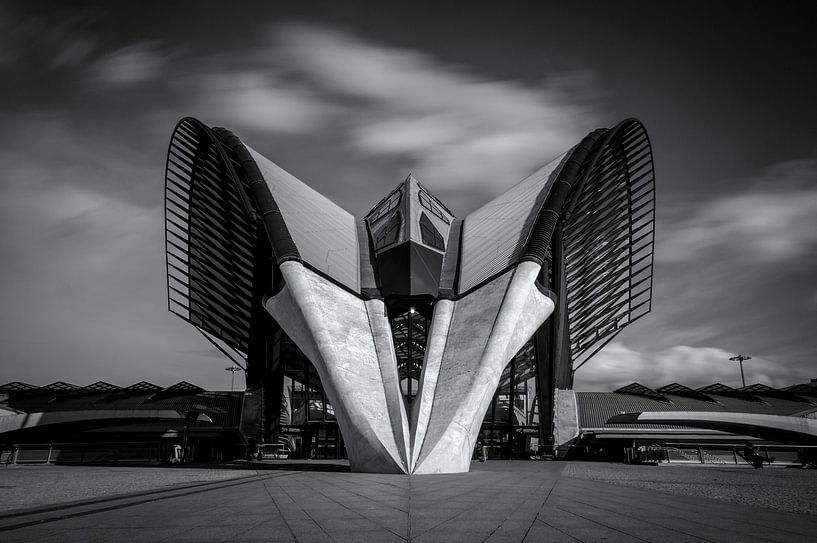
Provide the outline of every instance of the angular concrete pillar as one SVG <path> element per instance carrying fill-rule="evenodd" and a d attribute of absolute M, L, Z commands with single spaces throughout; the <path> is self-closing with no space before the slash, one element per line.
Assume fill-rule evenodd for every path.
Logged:
<path fill-rule="evenodd" d="M 476 438 L 483 418 L 494 394 L 505 366 L 554 310 L 553 301 L 537 288 L 536 281 L 540 266 L 532 262 L 523 262 L 517 267 L 454 303 L 446 340 L 443 349 L 427 349 L 426 366 L 435 370 L 436 376 L 422 385 L 420 404 L 432 405 L 423 437 L 419 440 L 419 426 L 415 431 L 413 473 L 452 473 L 468 471 Z M 432 360 L 431 356 L 440 356 L 440 360 Z"/>
<path fill-rule="evenodd" d="M 391 331 L 383 302 L 378 300 L 364 301 L 295 261 L 281 264 L 285 287 L 266 301 L 265 307 L 314 365 L 336 414 L 353 470 L 386 473 L 451 473 L 468 471 L 474 443 L 487 407 L 496 389 L 504 367 L 553 310 L 553 303 L 535 284 L 539 266 L 528 261 L 458 301 L 440 300 L 434 308 L 419 391 L 409 421 L 401 391 Z"/>
<path fill-rule="evenodd" d="M 314 365 L 319 375 L 327 396 L 333 407 L 345 442 L 351 466 L 354 471 L 385 473 L 407 473 L 408 419 L 401 399 L 396 361 L 390 333 L 383 303 L 378 301 L 365 302 L 297 262 L 291 261 L 279 266 L 286 284 L 280 292 L 266 300 L 265 307 Z"/>

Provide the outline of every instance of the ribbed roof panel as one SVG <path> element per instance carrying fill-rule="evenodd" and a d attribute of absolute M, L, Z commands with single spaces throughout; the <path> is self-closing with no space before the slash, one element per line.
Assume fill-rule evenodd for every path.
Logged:
<path fill-rule="evenodd" d="M 61 395 L 58 401 L 52 401 L 53 395 L 26 395 L 12 396 L 8 402 L 11 407 L 24 413 L 72 411 L 106 411 L 129 410 L 135 411 L 166 410 L 176 410 L 181 414 L 190 410 L 196 410 L 209 414 L 215 426 L 239 426 L 244 392 L 222 392 L 188 391 L 170 396 L 158 396 L 154 393 L 146 392 L 128 395 L 101 392 L 72 395 Z"/>
<path fill-rule="evenodd" d="M 360 292 L 358 240 L 354 216 L 252 149 L 247 147 L 258 166 L 280 211 L 295 244 L 304 262 L 356 292 Z"/>
<path fill-rule="evenodd" d="M 459 292 L 464 292 L 476 286 L 483 281 L 515 264 L 519 258 L 552 182 L 556 179 L 567 152 L 540 169 L 504 193 L 467 216 L 463 223 L 462 246 Z"/>
<path fill-rule="evenodd" d="M 803 403 L 790 401 L 778 398 L 763 397 L 763 402 L 748 401 L 728 396 L 713 396 L 718 403 L 709 402 L 685 396 L 664 393 L 671 403 L 662 402 L 647 397 L 611 392 L 576 392 L 580 429 L 599 428 L 672 428 L 672 425 L 646 424 L 608 424 L 607 420 L 616 414 L 650 411 L 713 411 L 736 412 L 779 415 L 791 415 L 803 410 Z"/>

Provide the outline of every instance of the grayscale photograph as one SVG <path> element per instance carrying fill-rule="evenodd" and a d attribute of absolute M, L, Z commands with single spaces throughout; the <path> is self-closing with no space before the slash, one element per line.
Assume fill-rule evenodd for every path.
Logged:
<path fill-rule="evenodd" d="M 817 2 L 695 1 L 346 2 L 10 0 L 0 3 L 0 300 L 0 541 L 11 542 L 781 542 L 817 542 Z"/>

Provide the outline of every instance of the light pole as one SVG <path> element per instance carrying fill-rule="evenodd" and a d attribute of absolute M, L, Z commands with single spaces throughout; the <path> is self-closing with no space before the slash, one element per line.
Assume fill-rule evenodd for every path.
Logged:
<path fill-rule="evenodd" d="M 231 391 L 234 391 L 234 377 L 236 372 L 241 371 L 241 368 L 235 365 L 233 365 L 233 366 L 225 368 L 225 371 L 227 371 L 231 372 Z"/>
<path fill-rule="evenodd" d="M 744 374 L 743 365 L 742 365 L 745 360 L 749 360 L 753 357 L 745 355 L 739 354 L 728 359 L 731 361 L 738 361 L 740 365 L 742 384 L 745 389 L 746 383 Z"/>
<path fill-rule="evenodd" d="M 187 452 L 188 436 L 191 423 L 196 422 L 200 422 L 213 423 L 213 420 L 206 414 L 199 411 L 191 410 L 180 413 L 184 421 L 184 425 L 181 456 L 180 462 L 187 462 L 189 459 Z"/>

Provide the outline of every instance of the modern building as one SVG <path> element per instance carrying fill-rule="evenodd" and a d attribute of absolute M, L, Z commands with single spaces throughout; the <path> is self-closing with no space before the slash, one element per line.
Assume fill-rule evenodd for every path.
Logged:
<path fill-rule="evenodd" d="M 101 381 L 85 386 L 58 381 L 42 387 L 13 381 L 0 387 L 0 462 L 37 463 L 155 463 L 177 461 L 183 449 L 187 460 L 208 461 L 225 461 L 245 455 L 247 442 L 242 426 L 242 417 L 245 412 L 252 416 L 256 397 L 241 392 L 210 392 L 184 381 L 165 388 L 143 381 L 127 387 L 121 387 Z M 254 417 L 250 416 L 244 423 L 252 426 Z"/>
<path fill-rule="evenodd" d="M 256 438 L 266 442 L 289 439 L 309 458 L 318 452 L 348 455 L 352 470 L 403 473 L 467 472 L 475 444 L 480 441 L 495 455 L 510 458 L 553 443 L 554 390 L 571 388 L 573 373 L 625 327 L 650 311 L 653 267 L 654 181 L 650 143 L 642 124 L 628 119 L 610 129 L 599 129 L 500 196 L 461 219 L 411 175 L 358 219 L 241 142 L 233 133 L 186 117 L 175 127 L 168 152 L 166 175 L 166 238 L 169 306 L 245 370 L 249 389 L 262 398 Z M 291 416 L 296 396 L 309 404 L 300 421 Z"/>
<path fill-rule="evenodd" d="M 165 388 L 144 381 L 124 388 L 100 381 L 83 387 L 59 381 L 42 387 L 14 381 L 0 386 L 0 463 L 163 463 L 178 461 L 182 450 L 186 461 L 227 461 L 256 455 L 254 438 L 261 399 L 257 391 L 212 392 L 183 381 Z M 777 464 L 817 463 L 817 379 L 779 389 L 757 383 L 737 390 L 720 383 L 695 389 L 676 383 L 652 389 L 635 382 L 612 392 L 555 391 L 554 436 L 557 459 L 631 460 L 633 450 L 648 449 L 648 459 L 674 462 L 743 463 L 738 453 L 749 440 L 778 460 Z M 303 458 L 303 447 L 294 446 L 308 430 L 318 435 L 336 423 L 332 406 L 297 380 L 288 377 L 280 414 L 288 443 L 264 446 L 265 458 Z M 334 458 L 345 453 L 337 431 L 327 439 L 319 439 L 309 455 L 314 458 Z M 518 440 L 531 439 L 529 427 L 517 426 Z M 507 415 L 495 402 L 486 418 Z M 490 419 L 483 423 L 483 434 L 496 429 Z M 494 458 L 502 458 L 501 447 L 492 451 Z"/>
<path fill-rule="evenodd" d="M 778 460 L 794 461 L 799 451 L 807 450 L 810 456 L 817 454 L 817 380 L 776 389 L 760 383 L 737 389 L 718 383 L 694 389 L 675 382 L 655 389 L 634 382 L 611 392 L 584 392 L 569 390 L 556 390 L 555 417 L 556 449 L 560 458 L 587 458 L 623 459 L 625 450 L 641 447 L 664 447 L 668 459 L 721 463 L 740 461 L 734 451 L 748 441 L 772 448 Z"/>

